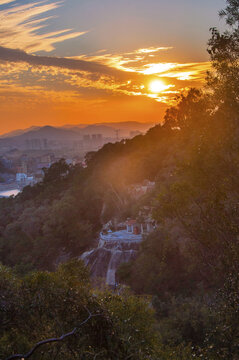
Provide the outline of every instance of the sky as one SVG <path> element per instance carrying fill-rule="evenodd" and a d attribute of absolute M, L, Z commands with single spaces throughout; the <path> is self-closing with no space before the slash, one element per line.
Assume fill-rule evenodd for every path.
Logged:
<path fill-rule="evenodd" d="M 158 123 L 162 120 L 165 109 L 173 104 L 179 93 L 193 87 L 203 87 L 206 71 L 210 68 L 209 57 L 206 51 L 211 26 L 223 29 L 224 24 L 217 14 L 226 4 L 226 0 L 58 0 L 38 0 L 34 1 L 18 0 L 0 0 L 0 134 L 16 129 L 29 127 L 35 125 L 47 125 L 60 126 L 68 124 L 132 121 Z"/>

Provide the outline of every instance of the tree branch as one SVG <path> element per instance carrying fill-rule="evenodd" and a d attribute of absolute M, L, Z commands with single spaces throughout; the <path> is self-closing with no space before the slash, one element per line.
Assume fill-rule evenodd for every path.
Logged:
<path fill-rule="evenodd" d="M 24 354 L 16 354 L 9 357 L 4 360 L 22 359 L 26 359 L 30 358 L 37 349 L 43 345 L 57 342 L 61 342 L 65 340 L 67 338 L 74 335 L 78 330 L 78 328 L 82 326 L 86 323 L 93 317 L 97 316 L 101 316 L 102 314 L 91 315 L 93 314 L 86 308 L 86 309 L 88 313 L 88 317 L 82 322 L 78 325 L 71 331 L 67 333 L 62 335 L 59 337 L 43 340 L 37 343 L 28 353 Z"/>

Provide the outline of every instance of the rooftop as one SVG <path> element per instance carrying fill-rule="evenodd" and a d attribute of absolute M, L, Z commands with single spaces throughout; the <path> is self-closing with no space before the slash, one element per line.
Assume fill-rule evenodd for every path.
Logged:
<path fill-rule="evenodd" d="M 134 242 L 138 242 L 142 241 L 142 236 L 141 234 L 137 235 L 129 233 L 125 230 L 119 230 L 121 231 L 112 232 L 105 235 L 101 233 L 100 236 L 101 239 L 105 241 L 127 242 L 130 241 Z"/>

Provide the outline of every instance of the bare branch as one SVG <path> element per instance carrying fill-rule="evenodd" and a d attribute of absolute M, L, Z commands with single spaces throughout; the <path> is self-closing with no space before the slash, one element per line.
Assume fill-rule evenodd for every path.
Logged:
<path fill-rule="evenodd" d="M 41 341 L 36 344 L 28 353 L 24 354 L 16 354 L 6 358 L 6 360 L 21 359 L 26 359 L 30 358 L 37 349 L 42 346 L 46 344 L 54 343 L 63 341 L 67 338 L 74 335 L 78 331 L 79 327 L 83 326 L 86 323 L 93 317 L 97 316 L 101 316 L 103 314 L 99 314 L 93 315 L 86 307 L 86 311 L 88 312 L 88 317 L 82 322 L 78 325 L 71 331 L 65 334 L 64 334 L 57 338 L 52 338 L 44 340 Z"/>

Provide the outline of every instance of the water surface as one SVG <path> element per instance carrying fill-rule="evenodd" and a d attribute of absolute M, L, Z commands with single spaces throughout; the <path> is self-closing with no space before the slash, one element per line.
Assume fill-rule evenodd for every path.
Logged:
<path fill-rule="evenodd" d="M 12 189 L 14 190 L 10 190 L 0 191 L 0 197 L 6 197 L 15 196 L 21 191 L 18 189 Z"/>

